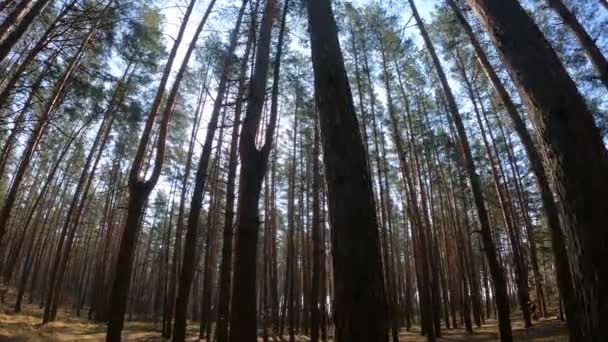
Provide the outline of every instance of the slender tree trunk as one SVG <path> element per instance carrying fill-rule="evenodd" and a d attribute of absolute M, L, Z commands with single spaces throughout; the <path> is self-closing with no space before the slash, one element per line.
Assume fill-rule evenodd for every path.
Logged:
<path fill-rule="evenodd" d="M 0 64 L 7 57 L 11 50 L 21 38 L 34 21 L 36 17 L 40 14 L 51 1 L 49 0 L 37 0 L 31 7 L 27 13 L 21 17 L 19 14 L 17 17 L 9 17 L 2 25 L 0 29 Z M 33 0 L 23 0 L 18 6 L 24 5 L 26 6 Z"/>
<path fill-rule="evenodd" d="M 40 140 L 45 127 L 49 118 L 59 105 L 64 94 L 65 89 L 78 65 L 87 47 L 89 42 L 99 23 L 100 19 L 93 25 L 83 39 L 78 49 L 73 56 L 63 73 L 55 83 L 44 108 L 37 116 L 37 120 L 28 138 L 25 146 L 22 152 L 21 160 L 17 169 L 10 188 L 4 201 L 4 205 L 0 211 L 0 243 L 2 242 L 12 209 L 15 203 L 16 197 L 19 191 L 19 187 L 28 168 L 34 151 Z M 106 10 L 114 2 L 111 0 L 106 6 Z"/>
<path fill-rule="evenodd" d="M 4 10 L 10 6 L 11 6 L 14 1 L 15 0 L 5 0 L 1 2 L 0 3 L 0 12 L 4 11 Z"/>
<path fill-rule="evenodd" d="M 198 165 L 190 208 L 184 248 L 184 255 L 175 308 L 175 318 L 173 342 L 184 341 L 186 330 L 186 312 L 190 289 L 194 273 L 194 265 L 196 246 L 198 240 L 198 236 L 200 213 L 207 177 L 207 171 L 214 137 L 218 124 L 219 115 L 223 104 L 223 100 L 225 96 L 228 78 L 228 73 L 230 68 L 235 47 L 237 42 L 240 26 L 246 5 L 247 1 L 243 0 L 235 28 L 232 33 L 230 46 L 227 54 L 224 60 L 223 71 L 210 120 L 201 157 Z M 205 14 L 205 21 L 209 13 L 209 11 L 215 2 L 212 2 Z M 202 28 L 202 22 L 200 28 Z"/>
<path fill-rule="evenodd" d="M 492 276 L 495 289 L 495 297 L 498 308 L 499 316 L 499 329 L 502 342 L 508 342 L 512 341 L 511 325 L 510 320 L 510 310 L 508 300 L 507 285 L 504 276 L 504 272 L 498 260 L 498 255 L 495 244 L 492 238 L 491 230 L 486 207 L 484 202 L 482 186 L 476 170 L 467 135 L 455 99 L 448 82 L 442 66 L 417 10 L 413 0 L 408 0 L 412 9 L 414 16 L 426 46 L 430 54 L 441 84 L 451 117 L 457 129 L 462 164 L 466 169 L 468 175 L 473 196 L 481 229 L 481 233 L 484 244 L 484 248 Z"/>
<path fill-rule="evenodd" d="M 224 110 L 222 116 L 222 121 L 216 147 L 214 171 L 211 178 L 212 182 L 212 186 L 210 199 L 209 216 L 207 228 L 204 265 L 203 268 L 203 279 L 202 294 L 201 313 L 199 337 L 201 339 L 205 338 L 211 341 L 211 328 L 212 317 L 211 310 L 214 288 L 214 280 L 215 274 L 219 224 L 219 214 L 222 197 L 220 185 L 222 178 L 220 174 L 224 128 L 226 113 L 226 103 L 224 103 Z M 229 88 L 225 90 L 229 93 Z"/>
<path fill-rule="evenodd" d="M 25 14 L 26 16 L 33 0 L 21 0 L 4 20 L 0 26 L 0 41 L 4 40 L 8 35 L 14 29 L 16 25 L 23 21 Z"/>
<path fill-rule="evenodd" d="M 271 111 L 265 132 L 264 143 L 260 151 L 256 146 L 256 136 L 260 124 L 265 95 L 270 54 L 271 36 L 276 0 L 267 0 L 260 27 L 254 72 L 249 86 L 249 102 L 242 130 L 239 148 L 242 165 L 239 185 L 238 208 L 238 214 L 236 220 L 237 239 L 234 268 L 234 283 L 232 295 L 230 341 L 235 342 L 255 341 L 257 336 L 256 291 L 256 269 L 259 222 L 259 216 L 258 209 L 262 183 L 268 165 L 269 155 L 272 147 L 276 125 L 278 106 L 278 84 L 280 73 L 280 67 L 288 6 L 284 7 L 282 15 L 273 71 L 275 76 L 273 84 Z"/>
<path fill-rule="evenodd" d="M 329 197 L 330 221 L 332 230 L 335 297 L 334 304 L 335 340 L 339 342 L 348 341 L 387 341 L 387 306 L 381 260 L 380 240 L 369 171 L 348 81 L 338 38 L 337 28 L 330 1 L 308 1 L 308 12 L 315 83 L 316 102 L 319 109 L 326 175 Z"/>
<path fill-rule="evenodd" d="M 180 200 L 177 219 L 174 248 L 171 265 L 171 272 L 168 293 L 168 303 L 165 315 L 165 323 L 163 329 L 163 337 L 168 338 L 172 337 L 172 331 L 175 302 L 178 280 L 178 273 L 180 269 L 181 257 L 182 256 L 181 247 L 183 236 L 185 208 L 186 197 L 189 183 L 192 166 L 192 160 L 197 133 L 199 129 L 202 116 L 202 112 L 207 100 L 209 82 L 209 67 L 207 67 L 205 73 L 205 78 L 199 93 L 198 103 L 193 122 L 188 151 L 186 158 L 186 163 L 181 187 Z"/>
<path fill-rule="evenodd" d="M 196 0 L 192 0 L 187 9 L 163 73 L 159 86 L 140 139 L 135 158 L 130 170 L 128 183 L 129 197 L 127 211 L 116 264 L 116 276 L 113 283 L 110 297 L 108 314 L 109 318 L 106 341 L 111 342 L 120 341 L 125 316 L 133 266 L 133 260 L 140 223 L 148 197 L 159 179 L 163 163 L 170 118 L 177 98 L 177 94 L 189 60 L 203 25 L 214 2 L 210 3 L 207 12 L 196 31 L 176 76 L 162 114 L 156 146 L 156 156 L 149 180 L 141 180 L 140 176 L 155 120 L 160 109 L 161 101 L 165 96 L 165 88 L 180 44 Z"/>
<path fill-rule="evenodd" d="M 232 257 L 233 250 L 232 246 L 234 233 L 233 232 L 236 174 L 238 163 L 238 144 L 242 110 L 244 102 L 243 96 L 246 88 L 245 83 L 247 67 L 255 32 L 254 26 L 255 18 L 255 14 L 251 12 L 251 25 L 247 42 L 240 66 L 239 77 L 239 82 L 232 131 L 229 158 L 225 207 L 223 235 L 222 258 L 220 268 L 218 303 L 218 309 L 216 329 L 216 338 L 217 342 L 228 342 L 228 325 L 231 293 Z M 256 9 L 260 1 L 256 1 Z"/>
<path fill-rule="evenodd" d="M 319 168 L 320 141 L 318 123 L 315 118 L 314 129 L 313 154 L 312 152 L 313 163 L 312 170 L 313 174 L 312 193 L 312 216 L 312 245 L 313 249 L 312 256 L 312 279 L 310 304 L 311 342 L 319 342 L 319 326 L 320 322 L 319 301 L 325 299 L 320 297 L 320 288 L 321 284 L 320 279 L 322 246 L 321 235 L 321 224 L 319 196 L 320 188 L 320 172 Z"/>
<path fill-rule="evenodd" d="M 576 37 L 583 48 L 584 51 L 587 56 L 596 69 L 603 84 L 608 90 L 608 61 L 594 40 L 589 34 L 571 11 L 567 7 L 563 0 L 546 0 L 548 4 L 560 17 Z"/>
<path fill-rule="evenodd" d="M 486 130 L 482 121 L 480 110 L 478 103 L 481 99 L 476 98 L 473 88 L 460 53 L 457 50 L 455 59 L 458 68 L 463 80 L 473 106 L 477 122 L 479 126 L 485 153 L 489 163 L 492 177 L 494 182 L 499 201 L 513 256 L 517 293 L 522 314 L 526 328 L 532 326 L 530 312 L 528 308 L 529 300 L 527 262 L 523 260 L 521 242 L 515 230 L 519 229 L 516 225 L 510 197 L 505 186 L 501 181 L 501 174 L 504 180 L 504 172 L 499 172 L 500 164 L 499 155 L 493 156 L 490 145 L 486 136 Z M 485 110 L 482 106 L 481 110 L 485 114 Z M 493 142 L 491 131 L 490 136 Z"/>
<path fill-rule="evenodd" d="M 296 292 L 296 273 L 297 261 L 295 236 L 296 230 L 296 207 L 295 203 L 296 189 L 297 155 L 297 145 L 299 129 L 299 118 L 300 90 L 298 87 L 295 92 L 295 109 L 292 141 L 293 145 L 291 157 L 291 163 L 288 178 L 288 183 L 287 226 L 287 239 L 285 283 L 285 312 L 288 319 L 288 324 L 289 342 L 295 342 Z"/>
<path fill-rule="evenodd" d="M 73 8 L 77 0 L 70 0 L 63 8 L 36 43 L 32 49 L 28 52 L 26 56 L 15 69 L 7 82 L 3 84 L 3 88 L 0 94 L 0 108 L 3 108 L 7 103 L 10 97 L 10 93 L 14 91 L 14 87 L 23 75 L 27 67 L 31 65 L 40 52 L 46 48 L 51 40 L 51 36 L 55 31 L 64 18 Z M 47 64 L 52 61 L 49 58 Z"/>

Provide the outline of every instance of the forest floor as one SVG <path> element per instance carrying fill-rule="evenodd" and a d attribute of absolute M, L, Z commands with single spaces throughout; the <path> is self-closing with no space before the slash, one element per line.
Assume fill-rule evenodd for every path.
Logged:
<path fill-rule="evenodd" d="M 71 311 L 60 310 L 57 321 L 41 326 L 42 310 L 36 305 L 25 304 L 22 312 L 17 314 L 13 312 L 14 295 L 10 291 L 4 305 L 0 304 L 0 342 L 5 341 L 104 341 L 106 325 L 87 321 L 85 318 L 75 316 Z M 524 329 L 522 320 L 513 319 L 514 341 L 532 341 L 547 342 L 552 341 L 559 342 L 568 340 L 565 324 L 554 318 L 538 320 L 532 328 Z M 490 320 L 481 329 L 475 329 L 474 335 L 466 334 L 463 329 L 457 329 L 443 330 L 443 337 L 438 341 L 498 341 L 498 335 L 496 321 Z M 164 341 L 160 335 L 160 324 L 152 322 L 126 322 L 124 335 L 127 341 L 144 342 Z M 427 340 L 419 335 L 419 329 L 415 328 L 410 332 L 401 332 L 400 341 L 421 342 Z M 188 328 L 190 336 L 197 336 L 198 325 L 193 322 Z M 297 341 L 309 341 L 304 336 Z"/>

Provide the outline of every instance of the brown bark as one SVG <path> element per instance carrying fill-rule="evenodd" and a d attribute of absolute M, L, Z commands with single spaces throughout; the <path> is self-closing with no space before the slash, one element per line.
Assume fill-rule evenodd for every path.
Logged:
<path fill-rule="evenodd" d="M 249 88 L 249 101 L 242 129 L 239 150 L 242 164 L 239 185 L 238 208 L 236 222 L 236 244 L 234 270 L 234 283 L 232 295 L 229 341 L 234 342 L 255 341 L 257 333 L 256 292 L 256 267 L 259 224 L 259 216 L 258 209 L 262 183 L 268 164 L 269 156 L 273 143 L 278 112 L 278 84 L 280 73 L 280 67 L 288 6 L 283 9 L 273 71 L 274 75 L 272 94 L 271 112 L 265 132 L 264 141 L 260 150 L 256 146 L 256 138 L 261 119 L 269 66 L 271 36 L 276 0 L 267 0 L 260 26 L 255 65 Z"/>
<path fill-rule="evenodd" d="M 219 212 L 221 208 L 222 196 L 220 184 L 222 182 L 222 178 L 220 174 L 224 129 L 226 114 L 226 103 L 224 103 L 224 110 L 222 116 L 221 128 L 217 139 L 216 152 L 214 157 L 215 165 L 211 167 L 214 170 L 211 175 L 210 203 L 208 215 L 207 229 L 205 247 L 205 255 L 203 269 L 203 282 L 199 338 L 209 340 L 212 338 L 211 333 L 212 324 L 211 309 L 213 296 L 217 251 L 219 224 Z M 228 88 L 225 92 L 229 92 Z"/>
<path fill-rule="evenodd" d="M 222 258 L 220 268 L 217 321 L 216 332 L 216 338 L 218 342 L 228 342 L 228 325 L 231 293 L 231 279 L 232 267 L 234 207 L 235 196 L 236 174 L 238 163 L 238 144 L 242 110 L 244 102 L 243 96 L 246 88 L 245 85 L 247 66 L 255 33 L 255 10 L 251 14 L 251 25 L 247 42 L 240 66 L 238 91 L 232 130 L 229 157 L 224 222 L 222 254 Z M 256 10 L 260 1 L 256 1 Z"/>
<path fill-rule="evenodd" d="M 165 89 L 175 58 L 196 0 L 192 0 L 187 9 L 176 39 L 163 72 L 162 78 L 140 139 L 135 158 L 130 170 L 128 182 L 129 197 L 127 209 L 127 216 L 125 220 L 116 263 L 116 276 L 113 283 L 110 297 L 108 314 L 109 318 L 106 341 L 120 341 L 125 316 L 133 266 L 133 260 L 140 222 L 148 197 L 159 179 L 162 168 L 170 119 L 177 96 L 178 89 L 185 72 L 191 54 L 201 29 L 200 25 L 192 40 L 176 77 L 162 114 L 156 146 L 156 157 L 154 161 L 152 172 L 148 180 L 141 180 L 140 176 L 155 120 L 165 93 Z"/>
<path fill-rule="evenodd" d="M 5 0 L 1 2 L 0 3 L 0 12 L 3 11 L 10 6 L 11 6 L 14 1 L 15 0 Z"/>
<path fill-rule="evenodd" d="M 369 171 L 357 121 L 351 92 L 345 69 L 336 26 L 330 1 L 308 1 L 308 8 L 316 97 L 320 115 L 320 123 L 324 157 L 325 172 L 328 188 L 330 223 L 332 227 L 333 262 L 335 295 L 334 299 L 335 307 L 334 317 L 336 341 L 387 341 L 387 306 L 381 260 L 380 240 Z"/>
<path fill-rule="evenodd" d="M 608 156 L 590 112 L 572 80 L 538 28 L 519 3 L 513 0 L 497 2 L 478 0 L 469 0 L 470 4 L 487 30 L 521 95 L 534 122 L 541 141 L 544 159 L 563 212 L 563 227 L 568 238 L 573 283 L 578 285 L 573 289 L 580 304 L 582 338 L 596 342 L 608 338 L 605 321 L 608 316 L 608 305 L 604 294 L 608 292 L 608 274 L 602 261 L 607 257 L 605 245 L 608 240 L 608 236 L 604 228 L 608 215 L 607 202 L 596 200 L 597 194 L 608 190 L 608 179 L 604 176 L 608 170 Z"/>
<path fill-rule="evenodd" d="M 320 279 L 321 263 L 322 251 L 321 230 L 320 203 L 319 199 L 320 185 L 320 169 L 319 165 L 320 145 L 319 129 L 317 120 L 315 119 L 314 127 L 313 154 L 312 152 L 313 163 L 312 170 L 313 174 L 312 193 L 312 225 L 311 229 L 313 253 L 312 254 L 312 280 L 310 303 L 311 312 L 310 315 L 311 342 L 319 342 L 320 311 L 319 313 L 320 288 L 321 284 Z M 325 300 L 323 297 L 321 300 Z"/>
<path fill-rule="evenodd" d="M 15 7 L 12 11 L 4 20 L 0 26 L 0 41 L 4 40 L 10 32 L 14 29 L 16 25 L 22 21 L 27 13 L 29 7 L 30 7 L 32 0 L 21 0 Z"/>

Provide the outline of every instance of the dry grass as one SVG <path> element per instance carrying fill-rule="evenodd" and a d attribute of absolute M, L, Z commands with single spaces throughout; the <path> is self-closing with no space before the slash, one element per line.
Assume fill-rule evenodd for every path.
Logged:
<path fill-rule="evenodd" d="M 36 306 L 24 305 L 23 312 L 16 314 L 12 312 L 13 296 L 11 292 L 7 297 L 7 303 L 3 307 L 0 303 L 0 341 L 104 341 L 106 325 L 90 322 L 85 319 L 77 317 L 70 312 L 64 311 L 59 311 L 57 321 L 41 326 L 42 311 Z M 568 340 L 564 323 L 554 319 L 546 319 L 535 323 L 534 327 L 525 330 L 520 319 L 513 322 L 515 341 L 559 342 Z M 482 328 L 476 329 L 474 334 L 470 335 L 461 329 L 443 330 L 443 337 L 438 341 L 498 341 L 498 337 L 496 321 L 490 320 Z M 127 322 L 124 333 L 125 341 L 143 342 L 164 341 L 160 335 L 160 325 L 152 322 Z M 419 329 L 415 328 L 410 332 L 403 331 L 400 336 L 400 341 L 422 342 L 427 340 L 419 335 Z M 198 326 L 194 321 L 188 326 L 190 341 L 196 341 Z M 300 337 L 298 341 L 308 341 L 307 337 Z"/>

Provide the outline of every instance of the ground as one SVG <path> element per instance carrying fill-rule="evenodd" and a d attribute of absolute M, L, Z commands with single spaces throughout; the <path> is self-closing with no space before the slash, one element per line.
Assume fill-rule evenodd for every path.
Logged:
<path fill-rule="evenodd" d="M 16 314 L 12 312 L 13 297 L 10 292 L 5 305 L 0 304 L 0 342 L 5 341 L 104 341 L 105 333 L 105 325 L 90 322 L 83 318 L 76 317 L 73 312 L 65 311 L 60 311 L 56 322 L 40 326 L 42 311 L 36 305 L 25 305 L 23 312 Z M 513 322 L 515 340 L 520 341 L 559 342 L 568 340 L 565 324 L 554 318 L 552 319 L 544 319 L 535 323 L 534 327 L 525 330 L 520 319 Z M 475 329 L 474 335 L 468 335 L 461 329 L 443 330 L 444 337 L 438 341 L 498 341 L 498 336 L 496 322 L 491 320 L 480 329 Z M 142 342 L 165 341 L 160 336 L 158 323 L 150 322 L 127 322 L 125 332 L 126 341 Z M 400 341 L 425 342 L 416 329 L 411 332 L 401 332 Z M 193 323 L 189 326 L 190 336 L 197 336 L 197 325 Z M 298 341 L 307 341 L 307 338 L 302 338 Z"/>

